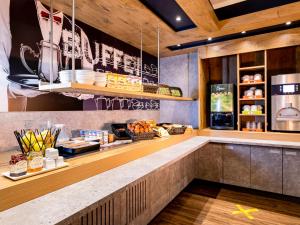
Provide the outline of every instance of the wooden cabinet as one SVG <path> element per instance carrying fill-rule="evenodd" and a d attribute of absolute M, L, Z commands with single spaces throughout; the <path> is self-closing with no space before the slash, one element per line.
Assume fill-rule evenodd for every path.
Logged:
<path fill-rule="evenodd" d="M 225 144 L 223 150 L 223 182 L 227 184 L 235 185 L 245 187 L 250 187 L 250 146 L 246 145 L 237 145 Z"/>
<path fill-rule="evenodd" d="M 204 146 L 200 149 L 199 149 L 197 153 L 198 155 L 196 164 L 197 172 L 197 178 L 210 181 L 217 182 L 222 182 L 222 150 L 223 146 L 224 145 L 220 144 L 211 143 Z"/>
<path fill-rule="evenodd" d="M 123 224 L 120 217 L 122 210 L 121 204 L 122 205 L 121 195 L 122 190 L 106 198 L 91 205 L 83 210 L 64 220 L 56 224 L 59 225 L 99 225 L 97 224 L 108 225 Z"/>
<path fill-rule="evenodd" d="M 153 218 L 169 203 L 170 199 L 170 166 L 166 167 L 161 168 L 154 172 L 149 176 L 150 178 L 150 204 L 149 208 L 150 210 L 151 218 Z"/>
<path fill-rule="evenodd" d="M 283 194 L 299 197 L 300 197 L 300 150 L 284 149 L 283 152 Z"/>
<path fill-rule="evenodd" d="M 251 188 L 266 191 L 277 193 L 282 193 L 282 149 L 280 148 L 269 147 L 255 146 L 251 146 Z"/>

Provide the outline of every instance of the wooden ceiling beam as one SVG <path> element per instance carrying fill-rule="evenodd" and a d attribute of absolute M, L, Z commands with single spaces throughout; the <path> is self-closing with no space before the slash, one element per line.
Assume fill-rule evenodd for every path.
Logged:
<path fill-rule="evenodd" d="M 300 28 L 294 28 L 296 29 L 291 29 L 264 34 L 238 39 L 217 43 L 199 47 L 198 50 L 199 55 L 201 59 L 218 57 L 248 52 L 258 51 L 268 49 L 280 48 L 284 47 L 300 45 Z"/>
<path fill-rule="evenodd" d="M 212 5 L 214 9 L 216 9 L 224 7 L 238 3 L 245 1 L 247 0 L 210 0 Z"/>
<path fill-rule="evenodd" d="M 176 0 L 176 1 L 179 5 L 185 12 L 196 25 L 197 25 L 198 29 L 202 29 L 206 32 L 210 32 L 208 33 L 214 32 L 219 30 L 219 26 L 218 22 L 219 22 L 216 16 L 213 8 L 209 0 L 192 0 L 188 1 L 184 0 Z"/>
<path fill-rule="evenodd" d="M 236 17 L 220 21 L 221 31 L 224 32 L 227 30 L 232 31 L 239 31 L 255 29 L 274 25 L 287 22 L 288 21 L 293 21 L 300 20 L 300 12 L 299 14 L 300 6 L 300 2 L 292 3 L 277 7 L 264 10 L 257 12 Z"/>

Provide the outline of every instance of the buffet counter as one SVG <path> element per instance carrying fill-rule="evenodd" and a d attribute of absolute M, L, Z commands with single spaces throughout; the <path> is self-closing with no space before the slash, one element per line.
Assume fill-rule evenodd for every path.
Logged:
<path fill-rule="evenodd" d="M 163 178 L 160 168 L 165 168 L 181 160 L 186 157 L 192 156 L 194 160 L 197 159 L 196 152 L 208 143 L 224 143 L 244 145 L 252 145 L 282 147 L 296 149 L 300 149 L 300 143 L 296 137 L 298 135 L 293 136 L 295 140 L 284 139 L 282 136 L 280 140 L 271 140 L 264 137 L 260 139 L 256 136 L 249 136 L 239 137 L 237 133 L 232 132 L 230 137 L 230 131 L 224 135 L 219 135 L 213 136 L 207 131 L 201 130 L 196 134 L 172 136 L 168 138 L 161 138 L 148 141 L 144 141 L 136 143 L 110 151 L 99 153 L 93 153 L 77 158 L 69 160 L 70 167 L 16 182 L 10 181 L 2 177 L 0 179 L 0 191 L 1 201 L 0 224 L 4 225 L 15 224 L 31 225 L 36 224 L 73 224 L 69 222 L 64 221 L 94 204 L 135 183 L 140 179 L 146 178 L 149 174 L 157 172 Z M 173 176 L 183 176 L 180 172 L 186 173 L 190 171 L 189 179 L 184 178 L 186 186 L 191 179 L 196 177 L 195 167 L 184 168 L 193 164 L 185 162 L 183 169 L 175 170 L 171 168 L 169 172 L 174 174 Z M 177 195 L 173 193 L 172 197 L 165 201 L 161 208 Z M 175 193 L 178 193 L 185 187 L 183 186 Z M 160 189 L 159 194 L 164 195 Z M 44 213 L 46 208 L 48 213 Z M 159 211 L 155 211 L 154 215 Z"/>
<path fill-rule="evenodd" d="M 196 135 L 196 131 L 194 134 L 178 135 L 165 138 L 156 138 L 152 140 L 142 141 L 134 143 L 121 147 L 102 152 L 95 152 L 67 160 L 66 161 L 69 165 L 69 167 L 64 168 L 32 177 L 17 181 L 11 181 L 4 177 L 0 176 L 0 211 L 7 209 L 25 202 L 43 195 L 88 178 L 103 172 L 127 163 L 131 161 L 153 153 L 167 147 L 184 141 Z M 8 163 L 10 155 L 14 152 L 5 152 L 0 154 L 0 173 L 10 170 L 7 161 Z"/>

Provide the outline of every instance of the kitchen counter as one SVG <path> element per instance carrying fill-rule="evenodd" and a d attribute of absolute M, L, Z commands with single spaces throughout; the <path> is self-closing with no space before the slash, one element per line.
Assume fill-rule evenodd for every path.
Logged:
<path fill-rule="evenodd" d="M 19 224 L 26 225 L 37 225 L 55 224 L 67 218 L 77 212 L 91 205 L 96 201 L 100 200 L 125 187 L 127 185 L 157 169 L 168 164 L 177 159 L 185 156 L 198 149 L 207 143 L 209 139 L 200 137 L 195 137 L 166 148 L 147 156 L 138 159 L 118 167 L 102 173 L 82 181 L 53 192 L 38 198 L 22 204 L 0 213 L 0 225 L 15 225 Z"/>
<path fill-rule="evenodd" d="M 97 175 L 91 176 L 87 179 L 82 179 L 80 173 L 75 175 L 82 181 L 70 185 L 4 211 L 0 213 L 0 225 L 20 224 L 24 225 L 28 224 L 32 225 L 37 224 L 41 225 L 46 224 L 55 224 L 71 216 L 75 213 L 112 194 L 125 187 L 129 184 L 156 170 L 192 153 L 200 148 L 210 142 L 220 143 L 237 144 L 283 147 L 287 148 L 300 149 L 300 142 L 294 141 L 265 140 L 250 138 L 235 138 L 233 133 L 232 137 L 220 137 L 207 135 L 205 136 L 196 136 L 186 135 L 174 136 L 169 139 L 165 140 L 160 139 L 142 143 L 137 143 L 135 147 L 130 149 L 139 149 L 133 152 L 136 156 L 135 160 L 131 159 L 127 163 L 123 162 L 118 165 L 115 162 L 113 167 L 104 171 L 100 171 Z M 136 155 L 139 152 L 147 151 L 149 154 L 141 155 Z M 79 162 L 77 162 L 77 167 L 82 169 Z M 157 149 L 151 153 L 149 149 Z M 50 184 L 49 179 L 46 179 L 47 183 Z M 51 182 L 56 182 L 52 178 Z"/>
<path fill-rule="evenodd" d="M 17 181 L 12 181 L 1 176 L 0 179 L 0 211 L 7 209 L 59 189 L 109 170 L 160 150 L 167 147 L 180 143 L 196 135 L 196 131 L 192 134 L 190 134 L 171 136 L 167 138 L 156 138 L 152 140 L 142 141 L 134 143 L 108 151 L 102 152 L 95 152 L 67 160 L 70 166 L 68 167 L 42 174 Z M 8 163 L 11 152 L 7 152 L 5 153 L 0 153 L 0 172 L 9 171 Z"/>

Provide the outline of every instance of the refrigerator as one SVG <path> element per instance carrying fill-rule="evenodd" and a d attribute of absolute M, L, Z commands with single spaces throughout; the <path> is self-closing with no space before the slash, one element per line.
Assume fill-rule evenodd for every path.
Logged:
<path fill-rule="evenodd" d="M 215 84 L 210 86 L 210 127 L 211 129 L 224 130 L 234 130 L 235 128 L 235 115 L 234 111 L 235 107 L 235 88 L 234 84 Z"/>

